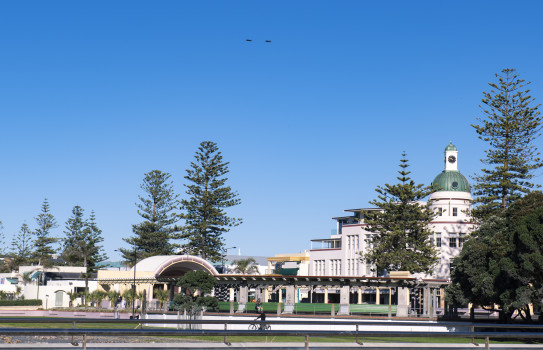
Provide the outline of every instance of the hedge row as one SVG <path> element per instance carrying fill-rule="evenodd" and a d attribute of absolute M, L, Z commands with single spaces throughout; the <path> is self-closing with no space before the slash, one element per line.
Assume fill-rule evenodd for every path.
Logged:
<path fill-rule="evenodd" d="M 21 299 L 17 300 L 0 300 L 0 306 L 42 306 L 42 300 L 40 299 Z"/>

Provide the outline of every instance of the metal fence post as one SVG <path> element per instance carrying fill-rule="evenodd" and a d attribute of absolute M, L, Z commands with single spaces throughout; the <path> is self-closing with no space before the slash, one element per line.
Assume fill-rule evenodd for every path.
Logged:
<path fill-rule="evenodd" d="M 71 344 L 74 346 L 78 346 L 78 343 L 74 341 L 74 337 L 72 334 L 72 339 Z M 72 321 L 72 329 L 75 329 L 76 327 L 76 322 L 74 321 Z"/>
<path fill-rule="evenodd" d="M 178 308 L 177 313 L 177 320 L 180 320 L 180 311 Z M 180 327 L 180 323 L 177 323 L 177 328 L 179 331 Z"/>
<path fill-rule="evenodd" d="M 227 341 L 227 337 L 225 333 L 224 337 L 223 342 L 224 340 L 225 345 L 230 346 L 231 346 L 231 343 Z M 227 331 L 227 323 L 225 323 L 224 326 L 224 330 Z"/>

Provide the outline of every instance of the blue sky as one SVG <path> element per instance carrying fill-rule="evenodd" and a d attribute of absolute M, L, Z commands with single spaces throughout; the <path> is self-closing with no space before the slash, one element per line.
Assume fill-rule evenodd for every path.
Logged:
<path fill-rule="evenodd" d="M 217 141 L 226 161 L 230 162 L 229 183 L 244 202 L 229 213 L 245 220 L 225 236 L 227 246 L 240 246 L 242 254 L 265 255 L 299 252 L 310 248 L 310 239 L 327 237 L 335 224 L 331 217 L 342 215 L 344 209 L 367 207 L 378 185 L 394 181 L 402 151 L 406 151 L 414 180 L 428 185 L 443 168 L 443 150 L 450 140 L 459 148 L 459 168 L 467 177 L 480 169 L 485 147 L 470 125 L 476 122 L 483 91 L 502 68 L 516 68 L 520 76 L 531 82 L 532 93 L 539 103 L 543 101 L 542 1 L 121 1 L 0 1 L 0 166 L 0 217 L 8 243 L 24 222 L 33 227 L 43 199 L 47 198 L 60 226 L 53 233 L 59 237 L 74 204 L 95 212 L 110 259 L 120 258 L 114 250 L 125 245 L 121 238 L 131 236 L 131 225 L 140 222 L 135 205 L 144 173 L 156 169 L 171 173 L 176 190 L 183 195 L 185 173 L 201 140 Z M 534 182 L 542 183 L 541 171 Z"/>

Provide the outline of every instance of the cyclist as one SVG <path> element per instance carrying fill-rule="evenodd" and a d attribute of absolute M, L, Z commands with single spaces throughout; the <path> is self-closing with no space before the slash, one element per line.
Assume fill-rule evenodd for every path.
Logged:
<path fill-rule="evenodd" d="M 260 306 L 258 312 L 259 310 L 260 314 L 255 320 L 255 321 L 260 319 L 263 322 L 266 320 L 266 316 L 265 314 L 262 306 Z M 264 330 L 266 326 L 265 323 L 262 323 L 260 325 L 260 330 Z"/>

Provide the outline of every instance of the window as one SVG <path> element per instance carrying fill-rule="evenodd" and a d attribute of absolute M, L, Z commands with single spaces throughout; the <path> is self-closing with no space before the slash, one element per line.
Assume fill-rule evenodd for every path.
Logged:
<path fill-rule="evenodd" d="M 453 216 L 458 216 L 457 213 L 458 215 L 457 210 L 457 208 L 455 208 L 457 207 L 453 208 Z"/>
<path fill-rule="evenodd" d="M 360 236 L 356 235 L 354 237 L 354 249 L 355 251 L 359 251 L 359 237 Z"/>
<path fill-rule="evenodd" d="M 337 260 L 337 268 L 336 272 L 337 271 L 336 275 L 339 275 L 337 276 L 341 275 L 341 260 Z"/>
<path fill-rule="evenodd" d="M 63 291 L 56 291 L 55 294 L 55 306 L 58 307 L 62 307 L 63 303 Z"/>
<path fill-rule="evenodd" d="M 459 239 L 459 247 L 462 248 L 467 238 L 466 239 L 466 235 L 461 235 Z"/>
<path fill-rule="evenodd" d="M 454 248 L 458 247 L 457 246 L 457 237 L 455 235 L 451 235 L 449 238 L 449 247 Z"/>
<path fill-rule="evenodd" d="M 443 209 L 441 208 L 437 208 L 438 210 L 438 216 L 442 216 L 443 214 Z"/>
<path fill-rule="evenodd" d="M 358 275 L 358 268 L 359 262 L 358 264 L 358 259 L 354 259 L 353 265 L 354 263 L 353 270 L 353 275 Z"/>
<path fill-rule="evenodd" d="M 315 275 L 317 276 L 321 276 L 325 274 L 325 260 L 315 260 L 314 271 Z"/>
<path fill-rule="evenodd" d="M 441 233 L 436 233 L 435 236 L 435 246 L 439 248 L 440 246 L 441 248 Z"/>

